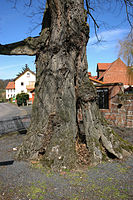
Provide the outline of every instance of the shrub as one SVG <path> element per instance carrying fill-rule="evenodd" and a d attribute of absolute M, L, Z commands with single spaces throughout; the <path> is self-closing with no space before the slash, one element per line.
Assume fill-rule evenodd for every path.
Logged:
<path fill-rule="evenodd" d="M 29 94 L 25 93 L 20 93 L 19 95 L 18 93 L 16 97 L 17 103 L 18 106 L 27 105 L 27 100 L 29 100 Z"/>
<path fill-rule="evenodd" d="M 9 102 L 12 103 L 13 98 L 11 98 L 13 97 L 9 98 Z"/>

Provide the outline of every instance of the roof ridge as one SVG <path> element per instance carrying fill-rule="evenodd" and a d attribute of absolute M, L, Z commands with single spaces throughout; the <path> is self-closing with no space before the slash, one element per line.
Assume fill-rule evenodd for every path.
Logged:
<path fill-rule="evenodd" d="M 107 68 L 105 72 L 101 73 L 103 74 L 97 79 L 99 80 L 103 77 L 105 73 L 109 70 L 113 63 L 112 62 L 108 68 Z"/>
<path fill-rule="evenodd" d="M 28 71 L 29 71 L 33 74 L 35 75 L 35 73 L 31 70 L 30 69 L 29 67 L 25 69 L 24 72 L 23 72 L 13 80 L 16 81 L 17 79 Z"/>
<path fill-rule="evenodd" d="M 97 79 L 99 80 L 104 76 L 114 63 L 118 61 L 119 60 L 123 62 L 120 58 L 121 57 L 118 58 L 114 61 L 112 62 L 110 66 L 106 69 L 106 71 L 102 73 L 102 75 Z"/>
<path fill-rule="evenodd" d="M 107 62 L 108 63 L 100 63 L 102 62 L 96 64 L 112 64 Z"/>

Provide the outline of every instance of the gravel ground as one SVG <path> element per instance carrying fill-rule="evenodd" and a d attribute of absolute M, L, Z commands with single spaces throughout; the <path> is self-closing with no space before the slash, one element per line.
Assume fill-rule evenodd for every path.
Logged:
<path fill-rule="evenodd" d="M 132 156 L 125 160 L 121 161 L 116 160 L 112 162 L 104 163 L 100 164 L 95 167 L 88 167 L 87 169 L 80 171 L 66 171 L 58 173 L 54 173 L 49 170 L 44 169 L 41 165 L 36 163 L 22 162 L 14 161 L 14 156 L 17 150 L 17 146 L 23 141 L 24 135 L 17 134 L 7 135 L 0 138 L 0 200 L 123 200 L 133 200 L 133 156 Z M 122 129 L 114 127 L 115 130 L 123 137 L 130 140 L 130 142 L 133 142 L 133 129 Z"/>

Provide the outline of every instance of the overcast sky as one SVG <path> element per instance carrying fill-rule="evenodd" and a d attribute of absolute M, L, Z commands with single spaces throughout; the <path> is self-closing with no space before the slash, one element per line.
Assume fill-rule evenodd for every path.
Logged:
<path fill-rule="evenodd" d="M 100 13 L 95 12 L 95 18 L 100 26 L 100 28 L 98 31 L 99 38 L 104 42 L 97 44 L 97 40 L 93 28 L 93 23 L 91 22 L 90 31 L 90 38 L 87 47 L 88 71 L 92 71 L 92 75 L 96 75 L 96 69 L 97 63 L 102 62 L 100 63 L 108 62 L 108 63 L 112 62 L 118 58 L 118 52 L 119 50 L 118 45 L 118 41 L 123 38 L 128 34 L 129 30 L 129 26 L 126 20 L 125 10 L 120 8 L 120 6 L 116 6 L 116 11 L 112 8 L 107 8 L 103 12 L 102 8 Z M 20 0 L 17 5 L 17 9 L 12 8 L 13 5 L 6 0 L 1 0 L 0 5 L 0 43 L 5 44 L 19 41 L 29 36 L 37 36 L 40 31 L 40 26 L 32 32 L 29 31 L 37 25 L 31 21 L 36 19 L 34 19 L 27 17 L 30 13 L 28 8 L 24 8 Z M 0 79 L 15 78 L 16 74 L 21 71 L 22 67 L 28 64 L 31 70 L 35 71 L 35 64 L 34 66 L 35 57 L 25 56 L 0 56 Z M 41 21 L 40 16 L 37 18 Z M 38 2 L 37 0 L 33 1 Z M 109 12 L 111 9 L 111 13 Z M 88 22 L 90 23 L 89 19 Z"/>

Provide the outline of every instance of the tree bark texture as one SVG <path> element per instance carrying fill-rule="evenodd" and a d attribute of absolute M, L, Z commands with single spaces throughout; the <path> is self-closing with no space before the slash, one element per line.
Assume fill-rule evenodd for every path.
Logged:
<path fill-rule="evenodd" d="M 37 47 L 38 41 L 39 40 L 38 37 L 34 38 L 29 37 L 22 41 L 10 44 L 5 45 L 1 45 L 0 43 L 0 54 L 3 55 L 27 55 L 31 56 L 36 55 L 37 51 Z"/>
<path fill-rule="evenodd" d="M 89 27 L 86 21 L 86 13 L 83 0 L 47 0 L 47 4 L 42 23 L 42 30 L 39 37 L 32 39 L 32 49 L 36 55 L 36 68 L 37 72 L 36 76 L 35 97 L 32 114 L 32 120 L 31 125 L 24 142 L 20 148 L 17 157 L 20 159 L 41 159 L 45 166 L 48 166 L 56 170 L 68 168 L 70 169 L 82 165 L 96 164 L 107 158 L 121 158 L 130 151 L 130 146 L 119 139 L 108 126 L 104 119 L 102 117 L 96 103 L 97 96 L 96 91 L 93 85 L 89 80 L 87 70 L 88 68 L 86 54 L 86 47 L 89 37 Z"/>

